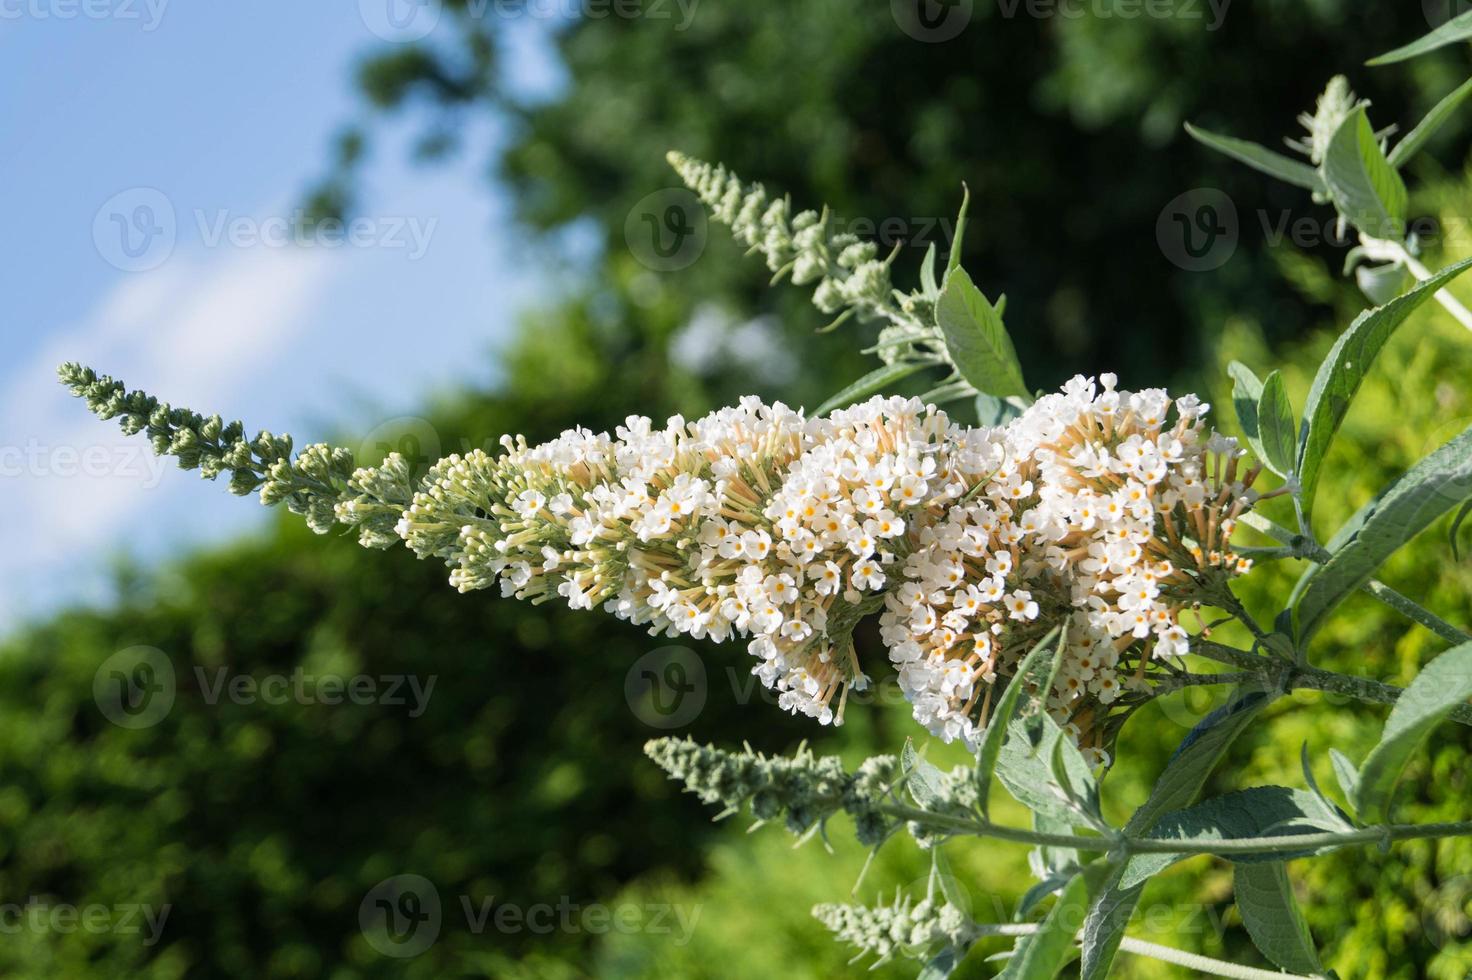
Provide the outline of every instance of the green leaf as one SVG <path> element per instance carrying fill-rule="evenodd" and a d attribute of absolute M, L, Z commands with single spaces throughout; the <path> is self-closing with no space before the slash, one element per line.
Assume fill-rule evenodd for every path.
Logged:
<path fill-rule="evenodd" d="M 1371 59 L 1366 64 L 1372 66 L 1379 66 L 1407 60 L 1447 45 L 1472 37 L 1472 10 L 1453 18 L 1417 40 L 1411 43 Z"/>
<path fill-rule="evenodd" d="M 1143 892 L 1143 884 L 1128 888 L 1119 888 L 1119 880 L 1126 865 L 1118 864 L 1103 882 L 1089 907 L 1082 931 L 1082 960 L 1080 968 L 1080 980 L 1105 980 L 1110 976 L 1112 963 L 1122 940 L 1124 932 Z"/>
<path fill-rule="evenodd" d="M 1348 830 L 1341 817 L 1310 792 L 1279 786 L 1267 786 L 1247 789 L 1212 798 L 1184 809 L 1165 814 L 1146 837 L 1153 840 L 1180 841 L 1199 845 L 1226 839 L 1279 836 L 1323 830 Z M 1151 852 L 1131 858 L 1120 885 L 1126 888 L 1139 884 L 1191 854 Z M 1284 854 L 1222 855 L 1238 863 L 1252 863 L 1284 860 Z M 1291 856 L 1306 856 L 1309 852 L 1300 852 Z"/>
<path fill-rule="evenodd" d="M 814 411 L 814 415 L 821 416 L 879 392 L 902 379 L 930 366 L 926 364 L 913 362 L 899 362 L 882 366 L 849 385 L 831 397 Z"/>
<path fill-rule="evenodd" d="M 1078 876 L 1078 868 L 1051 874 L 1030 888 L 1020 900 L 1013 921 L 1022 921 L 1047 897 L 1058 892 Z"/>
<path fill-rule="evenodd" d="M 946 903 L 964 911 L 969 905 L 969 897 L 963 893 L 959 879 L 954 875 L 944 853 L 944 848 L 939 844 L 932 846 L 932 881 L 938 884 Z"/>
<path fill-rule="evenodd" d="M 1395 551 L 1445 513 L 1472 496 L 1472 425 L 1421 461 L 1377 497 L 1353 521 L 1358 525 L 1346 539 L 1331 542 L 1332 557 L 1310 578 L 1296 605 L 1300 644 L 1312 636 L 1335 606 L 1370 580 L 1381 564 Z"/>
<path fill-rule="evenodd" d="M 1454 560 L 1460 561 L 1458 542 L 1458 534 L 1462 525 L 1472 510 L 1472 499 L 1468 499 L 1462 506 L 1454 518 L 1449 529 L 1448 536 Z"/>
<path fill-rule="evenodd" d="M 1416 126 L 1392 148 L 1388 156 L 1388 160 L 1392 166 L 1401 167 L 1410 159 L 1451 116 L 1472 91 L 1472 79 L 1469 79 L 1451 93 L 1438 102 Z"/>
<path fill-rule="evenodd" d="M 1039 690 L 1049 690 L 1058 670 L 1065 645 L 1066 634 L 1061 627 L 1055 627 L 1039 640 L 1025 657 L 995 705 L 978 747 L 975 781 L 977 796 L 977 809 L 985 819 L 988 813 L 988 803 L 992 777 L 1026 679 L 1035 673 L 1042 672 Z M 1049 687 L 1040 686 L 1045 681 Z"/>
<path fill-rule="evenodd" d="M 1123 832 L 1136 837 L 1149 832 L 1164 813 L 1189 806 L 1199 794 L 1207 776 L 1238 735 L 1248 727 L 1271 698 L 1262 690 L 1239 689 L 1237 698 L 1208 715 L 1184 738 L 1146 801 L 1130 819 Z M 1106 980 L 1126 927 L 1144 889 L 1143 882 L 1129 887 L 1121 884 L 1129 864 L 1120 861 L 1097 889 L 1084 924 L 1081 980 Z"/>
<path fill-rule="evenodd" d="M 1083 876 L 1076 876 L 1065 888 L 1055 904 L 1041 923 L 1038 931 L 1017 941 L 1013 955 L 1006 967 L 998 976 L 998 980 L 1053 980 L 1073 956 L 1074 936 L 1087 904 L 1086 884 Z"/>
<path fill-rule="evenodd" d="M 969 187 L 963 182 L 963 197 L 954 228 L 952 246 L 947 263 L 947 280 L 951 273 L 959 268 L 964 234 L 967 224 L 967 215 L 970 200 Z"/>
<path fill-rule="evenodd" d="M 1055 779 L 1052 764 L 1055 748 L 1060 740 L 1068 740 L 1068 736 L 1045 712 L 1039 711 L 1032 716 L 1015 718 L 1010 725 L 1008 735 L 997 758 L 996 775 L 1011 795 L 1035 813 L 1056 821 L 1074 824 L 1091 821 L 1094 815 L 1069 797 Z M 1076 786 L 1092 784 L 1092 774 L 1076 750 L 1071 754 L 1064 753 L 1063 760 L 1070 783 Z"/>
<path fill-rule="evenodd" d="M 946 947 L 926 964 L 918 975 L 916 980 L 944 980 L 954 971 L 959 959 L 957 951 L 953 948 Z"/>
<path fill-rule="evenodd" d="M 933 240 L 928 246 L 920 270 L 920 278 L 922 289 L 922 295 L 933 300 L 938 296 L 940 291 L 935 272 L 937 256 L 936 244 Z"/>
<path fill-rule="evenodd" d="M 986 393 L 978 393 L 975 400 L 979 425 L 993 427 L 1003 425 L 1022 414 L 1025 406 L 1020 406 L 1018 398 L 1002 399 Z"/>
<path fill-rule="evenodd" d="M 1236 903 L 1255 946 L 1281 969 L 1302 974 L 1322 974 L 1323 970 L 1308 927 L 1294 897 L 1284 861 L 1238 865 L 1234 875 Z"/>
<path fill-rule="evenodd" d="M 1199 142 L 1213 149 L 1268 175 L 1300 187 L 1321 193 L 1326 191 L 1322 178 L 1312 166 L 1246 140 L 1216 134 L 1192 125 L 1187 121 L 1185 128 L 1188 134 Z"/>
<path fill-rule="evenodd" d="M 1319 368 L 1309 394 L 1304 414 L 1305 426 L 1298 467 L 1305 520 L 1309 516 L 1319 472 L 1330 444 L 1363 380 L 1378 355 L 1395 331 L 1408 317 L 1437 291 L 1472 265 L 1470 258 L 1445 268 L 1385 305 L 1361 313 L 1337 341 Z"/>
<path fill-rule="evenodd" d="M 1001 397 L 1014 396 L 1029 397 L 1011 339 L 995 309 L 975 286 L 964 269 L 956 268 L 948 273 L 936 309 L 937 322 L 942 332 L 947 350 L 956 368 L 977 390 Z"/>
<path fill-rule="evenodd" d="M 1262 446 L 1258 406 L 1264 386 L 1252 370 L 1240 362 L 1233 361 L 1228 364 L 1228 372 L 1233 381 L 1233 403 L 1240 426 L 1256 456 L 1265 459 L 1267 454 Z"/>
<path fill-rule="evenodd" d="M 1397 241 L 1403 238 L 1408 196 L 1404 183 L 1381 149 L 1363 106 L 1359 106 L 1346 117 L 1330 139 L 1320 170 L 1331 199 L 1341 216 L 1361 232 L 1374 238 Z"/>
<path fill-rule="evenodd" d="M 906 777 L 905 784 L 916 804 L 923 809 L 936 809 L 943 806 L 946 798 L 944 792 L 944 774 L 936 767 L 925 760 L 916 750 L 912 739 L 907 738 L 901 754 L 901 772 Z"/>
<path fill-rule="evenodd" d="M 1352 806 L 1358 791 L 1357 786 L 1359 779 L 1357 767 L 1339 750 L 1331 748 L 1329 754 L 1336 780 L 1347 802 Z"/>
<path fill-rule="evenodd" d="M 1448 716 L 1455 707 L 1472 697 L 1472 641 L 1448 650 L 1425 667 L 1398 698 L 1386 722 L 1381 738 L 1360 769 L 1353 802 L 1360 819 L 1368 823 L 1387 820 L 1394 787 L 1411 756 L 1434 728 Z"/>
<path fill-rule="evenodd" d="M 1207 715 L 1181 742 L 1145 803 L 1135 813 L 1126 825 L 1125 833 L 1137 836 L 1147 833 L 1166 812 L 1182 809 L 1194 802 L 1211 771 L 1230 745 L 1256 718 L 1258 714 L 1271 700 L 1271 695 L 1260 689 L 1250 689 L 1244 686 L 1231 701 Z"/>
<path fill-rule="evenodd" d="M 1258 423 L 1261 435 L 1263 461 L 1278 475 L 1286 478 L 1294 469 L 1297 446 L 1297 431 L 1292 409 L 1280 372 L 1274 370 L 1264 382 L 1257 409 Z"/>

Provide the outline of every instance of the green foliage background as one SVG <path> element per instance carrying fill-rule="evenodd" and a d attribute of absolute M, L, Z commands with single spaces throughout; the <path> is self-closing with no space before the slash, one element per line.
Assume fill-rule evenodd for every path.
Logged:
<path fill-rule="evenodd" d="M 318 538 L 284 517 L 266 533 L 132 579 L 115 607 L 72 610 L 10 638 L 0 650 L 0 895 L 7 901 L 170 904 L 162 942 L 148 948 L 132 935 L 20 931 L 0 942 L 0 974 L 11 976 L 444 977 L 834 977 L 854 968 L 806 912 L 814 902 L 844 899 L 864 859 L 836 827 L 834 856 L 771 829 L 748 836 L 675 793 L 639 751 L 653 731 L 630 711 L 622 692 L 627 667 L 659 643 L 611 618 L 452 592 L 441 569 L 399 552 L 363 553 L 347 538 Z M 673 145 L 857 218 L 951 216 L 963 178 L 974 192 L 967 262 L 990 292 L 1004 291 L 1029 377 L 1048 387 L 1075 371 L 1116 370 L 1130 386 L 1169 382 L 1226 397 L 1226 360 L 1280 366 L 1300 407 L 1315 365 L 1362 300 L 1338 278 L 1335 250 L 1269 247 L 1255 209 L 1326 219 L 1328 212 L 1187 142 L 1178 130 L 1183 117 L 1271 144 L 1332 73 L 1426 28 L 1419 4 L 1369 9 L 1337 0 L 1231 8 L 1218 32 L 1182 19 L 1074 18 L 1008 18 L 986 3 L 958 40 L 927 46 L 903 35 L 884 4 L 750 2 L 700 6 L 687 32 L 650 20 L 575 21 L 558 35 L 568 84 L 552 98 L 524 101 L 500 74 L 496 22 L 464 19 L 448 44 L 375 54 L 357 76 L 369 104 L 424 120 L 424 154 L 449 153 L 468 114 L 508 113 L 519 134 L 493 169 L 515 189 L 530 232 L 588 228 L 599 246 L 591 266 L 569 271 L 567 296 L 530 313 L 502 357 L 499 388 L 443 398 L 424 411 L 447 448 L 486 444 L 505 431 L 542 439 L 569 425 L 612 426 L 628 414 L 697 414 L 747 392 L 812 405 L 867 368 L 855 329 L 815 338 L 819 317 L 796 290 L 764 290 L 762 272 L 713 228 L 702 259 L 680 273 L 651 273 L 624 246 L 624 217 L 645 193 L 674 184 L 662 156 Z M 1465 897 L 1472 845 L 1446 840 L 1336 855 L 1292 866 L 1313 931 L 1343 977 L 1464 977 L 1472 965 Z M 1472 338 L 1438 311 L 1420 314 L 1384 355 L 1347 425 L 1320 493 L 1319 521 L 1327 529 L 1472 416 Z M 179 672 L 436 674 L 430 709 L 417 720 L 395 707 L 209 704 L 185 690 L 162 725 L 130 732 L 107 723 L 92 700 L 93 672 L 111 653 L 141 643 L 164 650 Z M 740 704 L 747 655 L 734 648 L 698 650 L 710 679 L 707 706 L 688 730 L 698 738 L 780 751 L 806 737 L 853 760 L 896 748 L 911 728 L 903 706 L 859 707 L 842 730 L 815 729 L 761 702 Z M 1218 775 L 1216 789 L 1298 780 L 1297 746 L 1362 755 L 1374 741 L 1383 711 L 1298 697 L 1275 707 Z M 1225 868 L 1197 858 L 1154 883 L 1132 933 L 1246 963 L 1262 964 L 1239 925 Z M 459 911 L 457 895 L 516 903 L 677 903 L 700 914 L 691 942 L 677 947 L 667 935 L 472 933 Z M 1322 665 L 1402 683 L 1440 647 L 1432 638 L 1368 600 L 1355 598 L 1315 642 Z M 1219 271 L 1185 274 L 1162 257 L 1154 223 L 1166 200 L 1197 185 L 1225 188 L 1244 215 L 1238 254 Z M 358 929 L 358 903 L 376 881 L 407 871 L 431 878 L 447 906 L 440 940 L 415 960 L 388 960 L 370 949 Z M 670 357 L 671 342 L 702 303 L 735 320 L 774 312 L 796 374 L 734 361 L 687 371 Z M 1176 741 L 1212 704 L 1181 698 L 1132 721 L 1105 789 L 1121 813 L 1139 800 Z M 1465 626 L 1472 564 L 1452 561 L 1442 525 L 1401 553 L 1384 572 L 1386 581 Z M 1403 819 L 1465 818 L 1469 786 L 1465 731 L 1445 729 L 1409 777 Z M 1414 118 L 1467 73 L 1463 53 L 1355 77 L 1382 117 Z M 1008 914 L 1026 885 L 1024 849 L 988 843 L 951 854 L 980 918 Z M 1421 213 L 1467 215 L 1469 174 L 1436 168 L 1465 149 L 1465 126 L 1451 126 L 1418 162 Z M 370 112 L 347 137 L 315 203 L 321 211 L 352 210 L 378 118 Z M 883 852 L 860 892 L 870 899 L 922 880 L 929 862 L 906 842 Z M 1264 567 L 1244 584 L 1250 602 L 1287 587 L 1292 569 Z M 990 976 L 985 943 L 966 961 L 965 976 Z M 1126 976 L 1169 976 L 1167 969 L 1124 960 Z M 913 976 L 908 964 L 875 975 Z"/>

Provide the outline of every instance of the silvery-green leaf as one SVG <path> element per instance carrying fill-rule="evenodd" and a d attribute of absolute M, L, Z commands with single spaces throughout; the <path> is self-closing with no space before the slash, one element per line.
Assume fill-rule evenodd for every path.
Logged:
<path fill-rule="evenodd" d="M 1015 396 L 1026 398 L 1028 394 L 1012 341 L 994 307 L 976 287 L 963 268 L 955 268 L 948 273 L 936 309 L 936 318 L 952 361 L 959 373 L 979 391 L 1000 397 Z"/>
<path fill-rule="evenodd" d="M 1364 378 L 1378 355 L 1399 326 L 1438 290 L 1472 265 L 1470 258 L 1448 266 L 1385 305 L 1363 312 L 1339 338 L 1319 368 L 1309 394 L 1304 413 L 1305 427 L 1298 466 L 1305 517 L 1310 514 L 1319 471 L 1333 438 Z"/>
<path fill-rule="evenodd" d="M 1308 927 L 1299 908 L 1283 860 L 1262 863 L 1237 865 L 1234 875 L 1236 903 L 1255 946 L 1281 969 L 1301 974 L 1321 974 L 1323 970 Z"/>
<path fill-rule="evenodd" d="M 1331 557 L 1309 580 L 1298 601 L 1297 616 L 1301 644 L 1311 637 L 1334 607 L 1372 578 L 1376 570 L 1390 555 L 1441 516 L 1472 496 L 1472 427 L 1468 428 L 1402 475 L 1357 516 L 1358 530 L 1341 543 L 1331 542 Z"/>
<path fill-rule="evenodd" d="M 1045 690 L 1044 683 L 1051 687 L 1052 680 L 1058 670 L 1065 641 L 1065 635 L 1061 627 L 1055 627 L 1040 640 L 1024 658 L 1013 678 L 1006 686 L 992 711 L 978 748 L 975 781 L 978 809 L 983 817 L 987 816 L 991 781 L 1019 699 L 1028 678 L 1038 675 L 1039 690 Z"/>
<path fill-rule="evenodd" d="M 1353 802 L 1360 819 L 1366 822 L 1387 820 L 1394 787 L 1411 756 L 1435 727 L 1445 719 L 1456 706 L 1472 698 L 1472 643 L 1465 643 L 1443 653 L 1424 668 L 1398 698 L 1386 722 L 1380 740 L 1360 768 Z"/>
<path fill-rule="evenodd" d="M 1403 138 L 1393 147 L 1388 156 L 1389 163 L 1398 168 L 1404 165 L 1451 116 L 1472 91 L 1472 79 L 1469 79 L 1444 98 Z"/>
<path fill-rule="evenodd" d="M 980 425 L 990 427 L 1001 426 L 1022 414 L 1023 407 L 1019 406 L 1016 399 L 1002 399 L 983 392 L 976 395 L 975 404 Z"/>
<path fill-rule="evenodd" d="M 922 969 L 916 980 L 944 980 L 951 975 L 960 959 L 955 949 L 947 947 L 930 960 Z"/>
<path fill-rule="evenodd" d="M 1258 408 L 1264 386 L 1252 370 L 1240 362 L 1233 360 L 1227 367 L 1233 382 L 1232 398 L 1239 424 L 1255 455 L 1264 459 L 1266 455 L 1262 445 Z"/>
<path fill-rule="evenodd" d="M 1373 66 L 1380 66 L 1409 59 L 1456 42 L 1472 38 L 1472 10 L 1449 20 L 1415 41 L 1369 60 L 1367 64 Z"/>
<path fill-rule="evenodd" d="M 1462 506 L 1454 518 L 1448 532 L 1449 541 L 1454 560 L 1460 560 L 1458 541 L 1458 534 L 1462 525 L 1472 510 L 1472 499 L 1468 499 Z"/>
<path fill-rule="evenodd" d="M 1184 809 L 1164 814 L 1146 838 L 1153 840 L 1179 841 L 1196 845 L 1208 845 L 1214 841 L 1256 837 L 1293 835 L 1321 830 L 1335 831 L 1348 829 L 1337 812 L 1327 806 L 1312 793 L 1280 786 L 1253 787 L 1206 800 Z M 1127 888 L 1145 881 L 1190 854 L 1152 852 L 1131 857 L 1120 885 Z M 1241 855 L 1224 854 L 1236 863 L 1252 863 L 1285 859 L 1283 854 Z M 1302 852 L 1292 856 L 1305 856 L 1311 852 Z"/>
<path fill-rule="evenodd" d="M 937 249 L 933 240 L 928 246 L 920 268 L 920 279 L 922 287 L 922 294 L 926 297 L 933 300 L 939 295 L 940 289 L 936 276 Z"/>
<path fill-rule="evenodd" d="M 1357 794 L 1358 774 L 1358 768 L 1339 750 L 1331 748 L 1329 754 L 1333 770 L 1339 787 L 1347 802 L 1352 807 Z"/>
<path fill-rule="evenodd" d="M 1208 775 L 1238 735 L 1247 728 L 1272 698 L 1261 690 L 1240 690 L 1234 700 L 1209 714 L 1183 739 L 1145 804 L 1134 813 L 1123 832 L 1136 838 L 1149 832 L 1165 812 L 1189 806 L 1196 799 Z M 1125 887 L 1121 882 L 1129 864 L 1122 862 L 1115 865 L 1096 891 L 1083 926 L 1081 980 L 1104 980 L 1108 976 L 1127 925 L 1143 891 L 1144 882 Z"/>
<path fill-rule="evenodd" d="M 1294 470 L 1297 447 L 1297 426 L 1280 372 L 1275 370 L 1265 379 L 1257 408 L 1258 422 L 1261 435 L 1263 461 L 1278 475 L 1286 478 Z"/>
<path fill-rule="evenodd" d="M 1199 142 L 1259 171 L 1291 184 L 1317 192 L 1325 192 L 1325 187 L 1319 174 L 1312 166 L 1249 141 L 1213 133 L 1186 122 L 1185 127 L 1188 134 Z"/>
<path fill-rule="evenodd" d="M 893 384 L 929 366 L 922 363 L 908 362 L 899 362 L 880 367 L 839 391 L 816 409 L 814 415 L 821 416 L 884 390 Z"/>
<path fill-rule="evenodd" d="M 905 776 L 905 784 L 916 804 L 923 809 L 933 809 L 944 804 L 946 798 L 943 791 L 944 775 L 939 769 L 925 760 L 916 750 L 912 739 L 907 738 L 901 756 L 901 771 Z"/>
<path fill-rule="evenodd" d="M 1030 717 L 1014 719 L 1009 726 L 1008 735 L 997 757 L 996 775 L 1011 795 L 1034 812 L 1059 822 L 1073 823 L 1090 822 L 1094 816 L 1072 801 L 1055 780 L 1052 764 L 1055 748 L 1059 740 L 1069 738 L 1046 712 L 1039 711 Z M 1080 756 L 1076 753 L 1061 756 L 1073 785 L 1085 785 L 1092 782 L 1092 775 Z"/>
<path fill-rule="evenodd" d="M 1378 239 L 1398 241 L 1403 238 L 1408 195 L 1403 181 L 1382 150 L 1367 116 L 1365 107 L 1361 104 L 1346 116 L 1330 140 L 1320 171 L 1332 202 L 1342 217 L 1362 233 Z"/>
<path fill-rule="evenodd" d="M 970 199 L 968 186 L 963 181 L 963 198 L 958 213 L 954 228 L 951 251 L 948 256 L 946 272 L 948 279 L 951 272 L 959 269 L 963 239 L 967 224 L 967 217 Z"/>
<path fill-rule="evenodd" d="M 1082 916 L 1087 903 L 1085 879 L 1081 875 L 1073 878 L 1064 890 L 1035 933 L 1018 939 L 1013 955 L 997 980 L 1053 980 L 1073 956 L 1076 925 Z"/>

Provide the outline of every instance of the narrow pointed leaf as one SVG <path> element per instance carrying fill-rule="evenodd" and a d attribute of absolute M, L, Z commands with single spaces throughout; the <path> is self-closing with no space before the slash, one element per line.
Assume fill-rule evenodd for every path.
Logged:
<path fill-rule="evenodd" d="M 964 234 L 967 224 L 967 216 L 970 202 L 969 187 L 963 182 L 963 197 L 954 228 L 952 246 L 948 257 L 946 270 L 948 279 L 950 273 L 959 268 Z"/>
<path fill-rule="evenodd" d="M 1319 368 L 1309 394 L 1304 413 L 1305 427 L 1299 454 L 1299 472 L 1305 516 L 1309 516 L 1319 472 L 1328 449 L 1352 402 L 1375 359 L 1399 326 L 1438 290 L 1472 266 L 1470 258 L 1444 268 L 1391 302 L 1361 314 L 1339 338 Z"/>
<path fill-rule="evenodd" d="M 1012 681 L 1008 683 L 993 710 L 979 745 L 975 778 L 978 811 L 985 817 L 988 813 L 988 804 L 992 778 L 999 755 L 1027 678 L 1038 672 L 1042 675 L 1041 680 L 1050 686 L 1059 666 L 1064 645 L 1064 632 L 1056 626 L 1038 642 L 1022 661 Z"/>
<path fill-rule="evenodd" d="M 1438 102 L 1416 126 L 1392 148 L 1388 156 L 1389 163 L 1397 168 L 1402 167 L 1451 116 L 1472 91 L 1472 79 L 1469 79 L 1451 93 Z"/>
<path fill-rule="evenodd" d="M 1264 385 L 1251 369 L 1236 360 L 1228 364 L 1228 372 L 1233 381 L 1232 399 L 1239 424 L 1253 451 L 1258 458 L 1265 458 L 1266 454 L 1261 441 L 1261 430 L 1258 411 Z"/>
<path fill-rule="evenodd" d="M 1012 957 L 1003 971 L 998 976 L 998 980 L 1053 980 L 1073 956 L 1074 938 L 1087 904 L 1086 884 L 1083 876 L 1076 876 L 1066 887 L 1035 933 L 1018 940 Z"/>
<path fill-rule="evenodd" d="M 1353 534 L 1331 549 L 1332 557 L 1310 578 L 1298 602 L 1296 615 L 1301 642 L 1311 637 L 1338 604 L 1369 581 L 1382 563 L 1393 553 L 1444 514 L 1472 496 L 1472 425 L 1423 460 L 1393 483 L 1357 516 L 1359 525 Z"/>
<path fill-rule="evenodd" d="M 1449 20 L 1432 31 L 1415 41 L 1369 60 L 1367 64 L 1373 66 L 1380 66 L 1410 59 L 1447 45 L 1472 38 L 1472 10 Z"/>
<path fill-rule="evenodd" d="M 1352 807 L 1358 791 L 1357 786 L 1359 778 L 1357 767 L 1339 750 L 1331 748 L 1329 754 L 1333 770 L 1340 789 L 1347 803 Z"/>
<path fill-rule="evenodd" d="M 1307 833 L 1321 830 L 1336 831 L 1347 829 L 1339 815 L 1310 792 L 1279 786 L 1262 786 L 1225 794 L 1164 815 L 1146 837 L 1150 839 L 1188 842 L 1199 845 L 1219 840 Z M 1151 852 L 1132 858 L 1121 881 L 1123 888 L 1139 884 L 1189 855 Z M 1283 860 L 1283 855 L 1222 855 L 1239 864 Z M 1293 856 L 1307 856 L 1308 851 Z"/>
<path fill-rule="evenodd" d="M 1149 832 L 1165 812 L 1187 807 L 1197 798 L 1207 777 L 1238 735 L 1245 730 L 1272 699 L 1265 691 L 1242 689 L 1232 701 L 1208 715 L 1183 739 L 1145 804 L 1136 811 L 1124 829 L 1125 834 L 1138 837 Z M 1121 883 L 1129 863 L 1119 862 L 1097 889 L 1084 922 L 1081 980 L 1104 980 L 1109 974 L 1129 920 L 1144 890 L 1144 882 L 1127 887 Z"/>
<path fill-rule="evenodd" d="M 1261 433 L 1262 459 L 1277 475 L 1286 478 L 1293 470 L 1296 462 L 1297 430 L 1290 402 L 1280 373 L 1274 370 L 1264 382 L 1257 409 L 1258 421 Z"/>
<path fill-rule="evenodd" d="M 1237 865 L 1234 877 L 1236 903 L 1255 946 L 1281 969 L 1301 974 L 1321 974 L 1323 969 L 1306 922 L 1294 897 L 1284 861 Z"/>
<path fill-rule="evenodd" d="M 824 415 L 831 411 L 841 408 L 882 391 L 897 382 L 929 366 L 921 363 L 907 362 L 899 362 L 878 368 L 843 389 L 831 397 L 814 411 L 814 415 Z"/>
<path fill-rule="evenodd" d="M 1353 802 L 1361 821 L 1383 821 L 1387 819 L 1394 787 L 1411 756 L 1435 727 L 1445 719 L 1456 706 L 1472 698 L 1472 643 L 1465 643 L 1443 653 L 1424 668 L 1398 698 L 1386 722 L 1381 739 L 1360 768 Z"/>
<path fill-rule="evenodd" d="M 1312 191 L 1323 192 L 1325 188 L 1319 173 L 1311 166 L 1247 140 L 1217 134 L 1197 127 L 1187 122 L 1185 128 L 1188 134 L 1198 142 L 1270 176 Z"/>

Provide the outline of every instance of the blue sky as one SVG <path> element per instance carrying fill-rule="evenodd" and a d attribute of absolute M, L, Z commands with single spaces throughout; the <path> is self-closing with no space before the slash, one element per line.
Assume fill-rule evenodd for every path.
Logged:
<path fill-rule="evenodd" d="M 67 601 L 106 599 L 109 558 L 124 552 L 151 561 L 187 545 L 241 534 L 264 519 L 261 508 L 140 454 L 141 444 L 90 418 L 53 380 L 57 362 L 77 359 L 173 402 L 296 435 L 300 444 L 332 433 L 415 430 L 420 422 L 395 422 L 436 390 L 495 377 L 494 349 L 543 279 L 508 221 L 508 200 L 484 179 L 487 152 L 504 136 L 490 119 L 478 124 L 468 151 L 445 167 L 417 168 L 408 162 L 409 128 L 390 129 L 370 160 L 354 239 L 331 248 L 292 241 L 292 212 L 325 167 L 332 134 L 362 112 L 349 73 L 356 57 L 384 44 L 375 0 L 306 3 L 265 0 L 239 4 L 154 0 L 0 0 L 0 181 L 0 199 L 9 227 L 0 248 L 0 504 L 7 547 L 0 552 L 0 631 Z M 558 78 L 542 22 L 507 22 L 517 78 L 530 87 L 555 87 Z"/>

